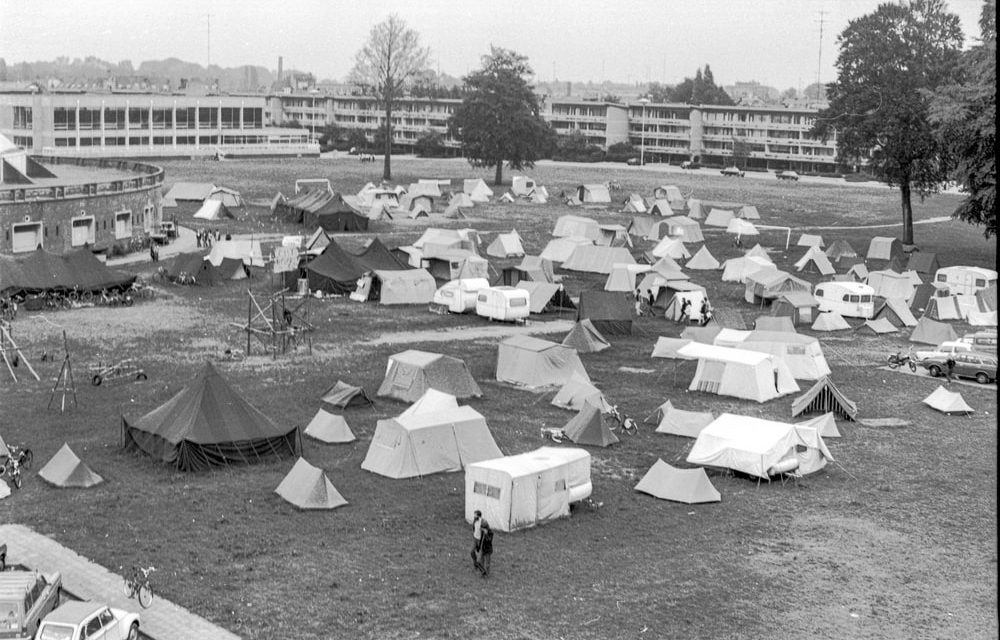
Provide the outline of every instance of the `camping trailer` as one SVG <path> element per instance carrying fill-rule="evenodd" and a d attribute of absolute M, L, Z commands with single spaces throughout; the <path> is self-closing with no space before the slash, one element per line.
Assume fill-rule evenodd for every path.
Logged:
<path fill-rule="evenodd" d="M 434 294 L 433 305 L 443 308 L 452 313 L 465 313 L 476 310 L 477 295 L 480 290 L 489 288 L 489 281 L 484 278 L 467 278 L 450 281 L 438 289 Z"/>
<path fill-rule="evenodd" d="M 843 281 L 822 282 L 815 286 L 814 296 L 818 303 L 819 312 L 833 311 L 845 317 L 853 317 L 869 319 L 874 315 L 874 290 L 871 286 L 861 283 Z"/>
<path fill-rule="evenodd" d="M 933 284 L 939 288 L 947 288 L 952 295 L 975 295 L 978 291 L 986 289 L 996 284 L 998 276 L 997 271 L 983 268 L 968 266 L 952 266 L 938 269 L 935 273 Z"/>
<path fill-rule="evenodd" d="M 482 512 L 484 518 L 496 530 L 508 532 L 531 527 L 570 515 L 570 505 L 588 498 L 592 491 L 590 472 L 590 454 L 581 448 L 559 447 L 542 447 L 537 450 L 514 456 L 509 456 L 468 464 L 465 468 L 465 518 L 471 524 L 476 510 Z"/>
<path fill-rule="evenodd" d="M 533 179 L 523 176 L 515 176 L 512 180 L 512 185 L 511 190 L 515 196 L 528 196 L 535 188 L 535 183 Z"/>
<path fill-rule="evenodd" d="M 530 297 L 528 292 L 522 289 L 511 287 L 499 286 L 482 289 L 477 294 L 475 309 L 477 315 L 493 320 L 506 321 L 516 321 L 526 319 L 530 312 Z"/>

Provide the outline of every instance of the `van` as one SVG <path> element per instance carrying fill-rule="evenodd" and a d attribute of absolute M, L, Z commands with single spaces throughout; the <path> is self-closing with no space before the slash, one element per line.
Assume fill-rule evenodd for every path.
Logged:
<path fill-rule="evenodd" d="M 997 353 L 998 335 L 996 331 L 981 331 L 968 334 L 961 338 L 961 342 L 966 343 L 970 346 L 971 350 L 975 351 L 995 354 Z"/>
<path fill-rule="evenodd" d="M 818 312 L 836 312 L 842 316 L 869 319 L 874 315 L 874 288 L 866 284 L 846 281 L 833 281 L 816 284 L 814 291 L 814 296 L 818 303 Z"/>
<path fill-rule="evenodd" d="M 498 286 L 479 290 L 476 301 L 476 314 L 491 320 L 508 321 L 522 321 L 529 316 L 530 308 L 530 295 L 526 290 L 505 286 Z"/>
<path fill-rule="evenodd" d="M 947 288 L 951 295 L 974 295 L 977 291 L 985 289 L 997 283 L 998 273 L 994 270 L 969 266 L 953 266 L 938 269 L 935 273 L 933 285 L 940 289 Z"/>
<path fill-rule="evenodd" d="M 34 636 L 42 619 L 59 605 L 61 586 L 61 577 L 60 573 L 44 574 L 36 571 L 18 570 L 0 571 L 0 638 L 9 638 L 28 639 Z"/>

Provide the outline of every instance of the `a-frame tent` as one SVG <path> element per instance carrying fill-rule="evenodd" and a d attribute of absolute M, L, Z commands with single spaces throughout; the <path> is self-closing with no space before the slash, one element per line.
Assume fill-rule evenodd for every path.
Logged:
<path fill-rule="evenodd" d="M 960 413 L 966 415 L 973 413 L 974 411 L 965 401 L 960 393 L 947 390 L 942 386 L 940 386 L 921 402 L 936 410 L 946 414 L 953 414 Z"/>
<path fill-rule="evenodd" d="M 304 458 L 300 457 L 275 490 L 275 493 L 291 504 L 302 510 L 330 510 L 348 504 L 323 471 L 307 462 Z"/>
<path fill-rule="evenodd" d="M 429 387 L 451 394 L 458 398 L 481 397 L 482 392 L 463 360 L 445 355 L 415 350 L 409 350 L 390 356 L 384 380 L 376 395 L 411 402 L 416 401 Z"/>
<path fill-rule="evenodd" d="M 689 469 L 681 469 L 671 466 L 662 459 L 658 459 L 634 488 L 639 491 L 661 499 L 690 504 L 721 502 L 721 495 L 712 484 L 703 468 Z"/>
<path fill-rule="evenodd" d="M 806 252 L 794 265 L 797 271 L 804 271 L 818 273 L 825 276 L 834 274 L 835 270 L 829 259 L 818 246 L 812 246 Z"/>
<path fill-rule="evenodd" d="M 322 401 L 333 406 L 344 408 L 362 406 L 369 406 L 374 404 L 363 388 L 359 386 L 355 386 L 339 380 L 335 384 L 326 391 L 321 397 Z"/>
<path fill-rule="evenodd" d="M 685 267 L 689 269 L 700 270 L 715 270 L 720 268 L 720 264 L 716 258 L 710 253 L 706 245 L 704 245 L 686 262 Z"/>
<path fill-rule="evenodd" d="M 922 316 L 918 321 L 916 326 L 910 334 L 909 341 L 923 344 L 927 344 L 936 346 L 945 341 L 957 340 L 958 336 L 954 329 L 948 324 L 930 319 L 926 316 Z"/>
<path fill-rule="evenodd" d="M 831 411 L 803 422 L 797 423 L 797 426 L 803 426 L 815 428 L 820 435 L 824 438 L 834 437 L 838 438 L 841 437 L 835 418 L 835 413 Z"/>
<path fill-rule="evenodd" d="M 816 318 L 811 327 L 812 330 L 825 332 L 851 329 L 851 327 L 843 317 L 838 312 L 827 312 L 819 313 Z"/>
<path fill-rule="evenodd" d="M 320 408 L 305 429 L 304 434 L 328 444 L 336 444 L 353 442 L 356 438 L 343 416 L 327 412 L 324 408 Z"/>
<path fill-rule="evenodd" d="M 606 399 L 601 391 L 588 380 L 578 374 L 570 377 L 555 395 L 551 401 L 552 405 L 560 408 L 578 411 L 587 403 L 593 404 L 604 412 L 610 411 L 611 405 Z"/>
<path fill-rule="evenodd" d="M 564 426 L 563 430 L 567 437 L 573 442 L 580 445 L 606 447 L 619 442 L 617 436 L 605 425 L 600 409 L 589 402 L 585 402 L 579 412 Z"/>
<path fill-rule="evenodd" d="M 854 258 L 858 257 L 856 250 L 845 240 L 836 240 L 828 247 L 825 252 L 828 258 L 833 261 L 837 261 L 843 258 Z"/>
<path fill-rule="evenodd" d="M 792 407 L 792 416 L 795 417 L 801 414 L 824 413 L 832 412 L 838 416 L 850 421 L 854 421 L 858 412 L 858 406 L 840 391 L 829 377 L 824 377 L 819 380 L 808 390 L 804 394 L 793 400 Z"/>
<path fill-rule="evenodd" d="M 874 320 L 885 318 L 895 326 L 916 327 L 918 322 L 903 299 L 899 298 L 887 298 L 877 305 L 872 318 Z"/>
<path fill-rule="evenodd" d="M 659 414 L 659 418 L 655 433 L 670 434 L 685 437 L 696 438 L 702 429 L 713 421 L 715 416 L 710 412 L 701 412 L 684 410 L 674 407 L 671 401 L 669 400 L 660 405 L 651 417 Z"/>
<path fill-rule="evenodd" d="M 574 324 L 574 326 L 562 341 L 562 345 L 574 348 L 579 353 L 594 353 L 602 351 L 611 346 L 608 340 L 602 335 L 588 318 L 584 318 Z"/>
<path fill-rule="evenodd" d="M 577 320 L 590 319 L 596 329 L 603 335 L 630 335 L 632 331 L 632 326 L 634 307 L 630 302 L 627 295 L 619 292 L 610 292 L 589 290 L 581 292 L 578 305 Z"/>
<path fill-rule="evenodd" d="M 881 318 L 877 320 L 867 320 L 856 329 L 858 330 L 865 329 L 869 329 L 877 335 L 881 335 L 890 333 L 894 333 L 898 331 L 897 327 L 892 324 L 887 318 Z"/>
<path fill-rule="evenodd" d="M 104 479 L 88 467 L 72 450 L 66 442 L 38 473 L 40 477 L 56 487 L 65 488 L 88 488 L 101 483 Z"/>

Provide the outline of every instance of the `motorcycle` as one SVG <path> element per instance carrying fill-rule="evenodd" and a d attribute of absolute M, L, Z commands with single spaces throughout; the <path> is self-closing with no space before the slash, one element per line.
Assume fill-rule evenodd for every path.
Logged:
<path fill-rule="evenodd" d="M 908 366 L 912 373 L 917 371 L 917 364 L 910 353 L 903 354 L 900 352 L 889 355 L 887 361 L 889 368 L 894 370 L 903 366 Z"/>

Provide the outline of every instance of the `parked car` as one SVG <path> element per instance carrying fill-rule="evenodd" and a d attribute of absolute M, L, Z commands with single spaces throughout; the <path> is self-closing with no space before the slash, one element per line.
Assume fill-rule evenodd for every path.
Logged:
<path fill-rule="evenodd" d="M 140 619 L 138 614 L 110 607 L 99 603 L 87 601 L 70 601 L 48 614 L 41 622 L 34 640 L 70 640 L 98 638 L 102 640 L 137 640 L 139 636 Z"/>
<path fill-rule="evenodd" d="M 974 379 L 980 384 L 986 384 L 996 381 L 997 373 L 997 356 L 989 354 L 976 352 L 957 353 L 953 356 L 955 364 L 952 374 L 957 377 Z M 936 356 L 922 360 L 921 364 L 932 376 L 937 377 L 943 375 L 947 372 L 947 356 Z"/>
<path fill-rule="evenodd" d="M 731 166 L 732 167 L 727 167 L 721 170 L 721 174 L 725 176 L 744 177 L 745 172 L 737 167 Z"/>
<path fill-rule="evenodd" d="M 639 166 L 645 164 L 641 159 L 637 157 L 632 157 L 634 158 L 629 158 L 626 163 L 630 166 Z"/>
<path fill-rule="evenodd" d="M 967 353 L 973 350 L 972 345 L 961 341 L 945 341 L 933 349 L 927 350 L 917 350 L 912 354 L 917 363 L 929 358 L 945 358 L 956 355 L 960 353 Z"/>
<path fill-rule="evenodd" d="M 44 574 L 36 571 L 16 570 L 0 571 L 0 638 L 8 638 L 29 639 L 33 637 L 43 618 L 58 606 L 62 583 L 60 573 Z"/>
<path fill-rule="evenodd" d="M 991 331 L 985 330 L 965 335 L 959 341 L 971 345 L 971 349 L 981 352 L 996 354 L 998 349 L 998 334 L 996 330 Z"/>
<path fill-rule="evenodd" d="M 780 171 L 776 173 L 776 177 L 780 180 L 798 181 L 800 176 L 794 171 Z"/>
<path fill-rule="evenodd" d="M 697 169 L 701 168 L 701 164 L 697 162 L 689 161 L 683 161 L 680 166 L 683 169 Z"/>

